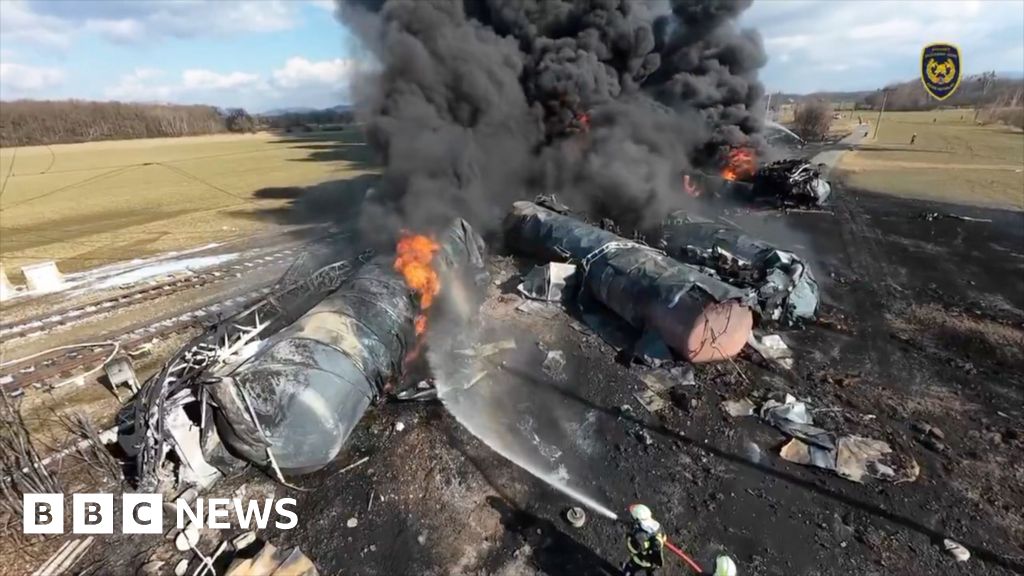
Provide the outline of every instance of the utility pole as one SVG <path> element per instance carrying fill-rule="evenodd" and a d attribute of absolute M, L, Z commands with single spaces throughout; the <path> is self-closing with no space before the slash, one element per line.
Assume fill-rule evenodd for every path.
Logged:
<path fill-rule="evenodd" d="M 975 124 L 977 124 L 979 115 L 982 109 L 982 103 L 991 85 L 995 79 L 995 74 L 994 70 L 989 72 L 983 72 L 982 75 L 983 88 L 981 101 L 976 105 L 976 109 L 974 119 Z"/>
<path fill-rule="evenodd" d="M 873 139 L 877 139 L 878 130 L 879 128 L 887 99 L 888 91 L 883 89 L 883 98 L 879 112 L 874 131 Z"/>

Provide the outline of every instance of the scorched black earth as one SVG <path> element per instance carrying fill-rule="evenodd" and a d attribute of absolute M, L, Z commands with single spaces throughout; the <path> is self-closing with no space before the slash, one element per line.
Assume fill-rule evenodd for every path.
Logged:
<path fill-rule="evenodd" d="M 736 557 L 741 574 L 832 575 L 1012 574 L 1024 571 L 1024 475 L 1021 416 L 1024 369 L 1024 302 L 1019 281 L 1024 270 L 1024 215 L 865 194 L 838 186 L 830 213 L 748 212 L 729 216 L 741 226 L 807 255 L 822 285 L 823 309 L 815 324 L 782 332 L 797 358 L 792 372 L 750 358 L 697 366 L 694 386 L 677 385 L 668 390 L 669 405 L 652 416 L 635 400 L 648 369 L 616 363 L 616 351 L 560 311 L 552 317 L 520 311 L 515 286 L 531 263 L 504 256 L 492 257 L 493 288 L 483 310 L 488 330 L 482 341 L 513 336 L 517 346 L 498 362 L 506 376 L 578 407 L 585 416 L 573 446 L 559 446 L 586 466 L 568 471 L 596 498 L 623 515 L 628 504 L 641 501 L 651 507 L 673 541 L 708 567 L 719 552 Z M 583 528 L 571 528 L 563 514 L 574 501 L 508 462 L 463 430 L 438 404 L 389 404 L 365 421 L 334 465 L 300 481 L 314 490 L 299 494 L 299 528 L 266 536 L 280 546 L 300 545 L 324 574 L 612 574 L 625 557 L 624 526 L 590 512 Z M 786 437 L 755 417 L 731 418 L 719 408 L 722 400 L 763 397 L 785 391 L 809 403 L 818 425 L 833 431 L 883 440 L 918 463 L 920 476 L 909 484 L 853 483 L 829 472 L 785 462 L 777 454 Z M 556 378 L 540 367 L 547 350 L 563 350 L 568 362 Z M 972 559 L 960 564 L 941 546 L 946 537 L 967 547 Z M 688 569 L 670 555 L 665 574 L 686 574 Z M 921 216 L 929 212 L 982 219 L 991 222 Z M 789 230 L 784 238 L 771 238 L 770 230 Z M 364 465 L 340 471 L 367 455 Z"/>

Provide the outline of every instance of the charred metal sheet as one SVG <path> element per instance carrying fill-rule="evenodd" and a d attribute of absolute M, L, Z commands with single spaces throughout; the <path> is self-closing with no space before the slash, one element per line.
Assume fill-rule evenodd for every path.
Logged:
<path fill-rule="evenodd" d="M 669 255 L 685 263 L 710 268 L 722 279 L 729 283 L 754 289 L 757 295 L 757 310 L 762 320 L 779 321 L 789 324 L 814 318 L 819 298 L 818 285 L 810 269 L 804 261 L 792 252 L 781 250 L 762 240 L 748 236 L 732 226 L 691 215 L 684 211 L 675 211 L 663 223 L 662 245 Z"/>
<path fill-rule="evenodd" d="M 582 283 L 596 299 L 638 329 L 652 330 L 660 335 L 671 348 L 688 360 L 699 362 L 727 358 L 739 352 L 751 330 L 752 317 L 748 307 L 749 291 L 736 288 L 701 272 L 698 268 L 677 262 L 659 251 L 529 202 L 516 202 L 506 222 L 506 241 L 517 250 L 554 261 L 570 260 L 580 266 Z"/>

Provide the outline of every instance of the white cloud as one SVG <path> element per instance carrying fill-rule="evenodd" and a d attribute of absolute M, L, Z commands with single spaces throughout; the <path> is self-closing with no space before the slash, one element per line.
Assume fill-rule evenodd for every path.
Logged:
<path fill-rule="evenodd" d="M 216 90 L 233 89 L 256 86 L 261 82 L 260 75 L 240 72 L 234 72 L 223 74 L 201 69 L 189 69 L 182 72 L 182 87 L 187 90 L 195 89 Z"/>
<path fill-rule="evenodd" d="M 176 76 L 154 69 L 140 68 L 122 76 L 117 83 L 105 90 L 106 97 L 131 101 L 173 101 L 185 104 L 206 104 L 232 106 L 238 106 L 239 94 L 272 93 L 271 88 L 260 75 L 246 72 L 229 72 L 223 73 L 200 69 L 189 69 Z"/>
<path fill-rule="evenodd" d="M 332 60 L 316 61 L 311 61 L 301 57 L 292 57 L 287 60 L 284 67 L 274 70 L 272 74 L 276 85 L 285 88 L 294 88 L 313 85 L 333 86 L 341 90 L 357 69 L 357 64 L 355 60 L 337 58 Z"/>
<path fill-rule="evenodd" d="M 805 34 L 797 34 L 795 35 L 771 37 L 765 39 L 765 43 L 768 48 L 782 51 L 784 53 L 799 49 L 805 48 L 813 44 L 814 40 L 813 36 Z"/>
<path fill-rule="evenodd" d="M 148 68 L 139 68 L 121 77 L 118 82 L 105 90 L 105 96 L 114 99 L 130 101 L 169 101 L 187 103 L 199 103 L 218 104 L 241 91 L 265 91 L 269 89 L 266 82 L 257 74 L 238 71 L 223 73 L 202 69 L 187 69 L 177 77 L 169 76 L 161 70 Z"/>
<path fill-rule="evenodd" d="M 858 26 L 853 26 L 845 33 L 849 38 L 857 40 L 879 40 L 898 41 L 910 35 L 916 35 L 920 29 L 920 23 L 914 20 L 903 18 L 895 18 Z"/>
<path fill-rule="evenodd" d="M 891 82 L 913 79 L 918 73 L 920 50 L 930 42 L 951 42 L 961 47 L 967 75 L 990 69 L 1003 70 L 1024 34 L 1024 3 L 1019 1 L 983 2 L 976 0 L 929 2 L 885 0 L 832 0 L 828 2 L 788 2 L 758 1 L 742 16 L 741 25 L 758 29 L 764 39 L 770 63 L 762 73 L 769 90 L 808 91 L 823 89 L 871 89 Z"/>
<path fill-rule="evenodd" d="M 4 62 L 0 64 L 0 98 L 8 99 L 31 95 L 37 92 L 58 86 L 64 78 L 64 74 L 62 70 L 56 68 L 31 66 Z"/>
<path fill-rule="evenodd" d="M 114 41 L 123 42 L 137 42 L 145 37 L 146 29 L 145 25 L 138 20 L 130 18 L 125 18 L 121 19 L 90 19 L 85 21 L 85 29 L 89 31 L 96 32 Z"/>
<path fill-rule="evenodd" d="M 117 82 L 107 87 L 104 93 L 104 97 L 125 101 L 149 101 L 211 104 L 225 107 L 248 106 L 261 110 L 271 107 L 301 105 L 330 106 L 343 102 L 352 74 L 360 68 L 355 61 L 339 59 L 317 61 L 296 55 L 266 75 L 242 71 L 221 72 L 200 68 L 189 68 L 176 75 L 152 68 L 139 68 L 121 76 Z"/>
<path fill-rule="evenodd" d="M 108 1 L 100 2 L 37 0 L 3 0 L 4 20 L 8 20 L 11 4 L 16 7 L 14 11 L 18 19 L 29 22 L 31 30 L 58 30 L 68 31 L 80 28 L 100 35 L 112 41 L 124 43 L 146 42 L 168 37 L 185 38 L 205 36 L 223 37 L 243 33 L 274 32 L 293 28 L 297 23 L 298 4 L 289 0 L 254 0 Z M 27 38 L 31 32 L 24 32 Z"/>
<path fill-rule="evenodd" d="M 0 35 L 4 40 L 5 44 L 14 45 L 22 44 L 54 49 L 66 49 L 70 44 L 73 31 L 73 27 L 59 18 L 35 13 L 25 0 L 3 0 L 0 4 Z"/>
<path fill-rule="evenodd" d="M 175 93 L 175 87 L 168 84 L 158 84 L 159 80 L 164 74 L 161 70 L 140 68 L 128 74 L 123 75 L 118 82 L 105 90 L 106 97 L 117 100 L 136 101 L 164 101 L 170 99 Z"/>

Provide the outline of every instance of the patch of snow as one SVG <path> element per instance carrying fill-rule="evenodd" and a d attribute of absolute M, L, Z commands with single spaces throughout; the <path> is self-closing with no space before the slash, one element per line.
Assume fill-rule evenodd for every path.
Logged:
<path fill-rule="evenodd" d="M 192 272 L 230 261 L 238 257 L 238 253 L 206 256 L 164 261 L 129 270 L 103 279 L 96 283 L 92 283 L 84 287 L 85 289 L 96 290 L 110 288 L 133 283 L 152 278 L 180 272 Z"/>

